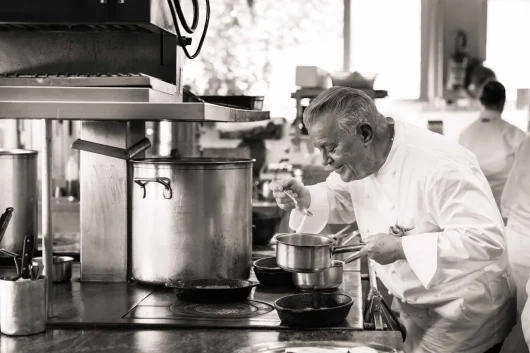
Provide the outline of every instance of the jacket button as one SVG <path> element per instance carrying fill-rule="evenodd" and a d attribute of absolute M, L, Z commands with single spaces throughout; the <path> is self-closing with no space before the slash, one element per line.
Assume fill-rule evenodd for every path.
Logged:
<path fill-rule="evenodd" d="M 389 295 L 393 296 L 393 294 L 389 289 L 388 294 Z"/>
<path fill-rule="evenodd" d="M 368 193 L 365 197 L 366 199 L 370 199 L 368 198 L 370 197 Z"/>

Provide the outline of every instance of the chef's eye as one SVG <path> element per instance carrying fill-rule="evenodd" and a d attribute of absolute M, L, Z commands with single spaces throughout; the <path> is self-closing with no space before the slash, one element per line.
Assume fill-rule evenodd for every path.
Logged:
<path fill-rule="evenodd" d="M 330 152 L 332 154 L 334 154 L 336 151 L 337 147 L 333 148 Z"/>

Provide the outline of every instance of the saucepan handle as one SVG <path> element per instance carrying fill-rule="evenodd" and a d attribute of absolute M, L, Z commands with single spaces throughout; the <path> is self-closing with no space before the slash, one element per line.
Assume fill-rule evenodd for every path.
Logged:
<path fill-rule="evenodd" d="M 365 243 L 360 243 L 360 244 L 341 246 L 337 246 L 332 248 L 332 255 L 344 253 L 347 253 L 356 251 L 360 251 L 366 244 Z"/>
<path fill-rule="evenodd" d="M 347 264 L 356 260 L 360 259 L 361 255 L 360 256 L 360 251 L 357 252 L 351 255 L 345 259 L 343 260 L 344 264 Z"/>
<path fill-rule="evenodd" d="M 146 184 L 151 183 L 149 182 L 154 182 L 162 184 L 164 186 L 164 190 L 163 195 L 165 199 L 171 199 L 172 197 L 172 193 L 171 182 L 169 178 L 165 177 L 157 177 L 153 178 L 134 178 L 134 182 L 140 186 L 142 188 L 143 192 L 143 198 L 147 197 L 146 196 L 146 187 L 145 189 Z"/>

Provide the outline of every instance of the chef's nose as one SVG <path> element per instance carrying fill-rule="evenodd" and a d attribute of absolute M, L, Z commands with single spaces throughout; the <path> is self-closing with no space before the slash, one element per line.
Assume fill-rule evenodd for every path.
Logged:
<path fill-rule="evenodd" d="M 333 161 L 331 157 L 326 153 L 328 152 L 322 151 L 321 154 L 322 159 L 321 161 L 324 166 L 326 166 L 332 163 Z"/>

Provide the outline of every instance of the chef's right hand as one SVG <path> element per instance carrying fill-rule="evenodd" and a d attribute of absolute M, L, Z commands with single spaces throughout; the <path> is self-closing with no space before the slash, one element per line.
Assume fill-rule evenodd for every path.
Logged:
<path fill-rule="evenodd" d="M 269 186 L 269 189 L 273 191 L 273 195 L 279 207 L 284 210 L 289 211 L 296 207 L 294 202 L 283 192 L 288 190 L 292 191 L 293 195 L 297 201 L 300 207 L 309 208 L 311 200 L 310 192 L 306 186 L 301 182 L 294 178 L 289 178 L 280 180 L 272 181 Z"/>

